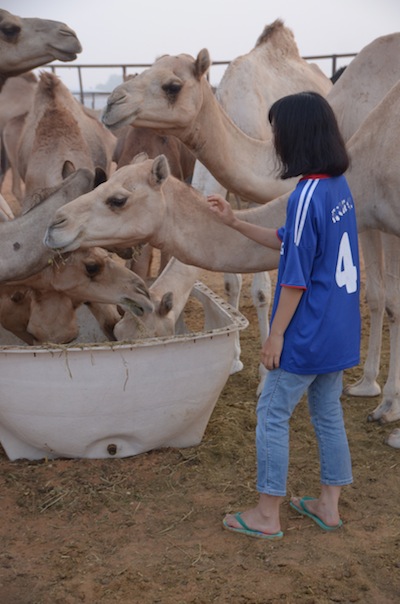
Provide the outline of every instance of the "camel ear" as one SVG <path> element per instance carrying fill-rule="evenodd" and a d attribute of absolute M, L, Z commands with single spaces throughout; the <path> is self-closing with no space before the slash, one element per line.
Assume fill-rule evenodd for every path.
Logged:
<path fill-rule="evenodd" d="M 93 189 L 94 188 L 107 181 L 107 176 L 105 171 L 100 167 L 96 167 L 95 169 L 95 173 Z"/>
<path fill-rule="evenodd" d="M 164 317 L 172 310 L 173 306 L 173 292 L 168 292 L 163 295 L 158 309 L 158 313 L 160 317 Z"/>
<path fill-rule="evenodd" d="M 145 152 L 141 152 L 137 154 L 136 154 L 131 161 L 130 164 L 137 164 L 142 162 L 148 159 L 148 154 Z"/>
<path fill-rule="evenodd" d="M 159 155 L 154 159 L 151 172 L 150 181 L 151 186 L 161 186 L 170 174 L 170 168 L 167 159 L 165 155 Z"/>
<path fill-rule="evenodd" d="M 195 77 L 200 80 L 200 79 L 208 70 L 211 64 L 211 62 L 208 50 L 204 48 L 199 53 L 194 64 Z"/>
<path fill-rule="evenodd" d="M 63 165 L 62 170 L 62 179 L 65 180 L 65 179 L 76 171 L 76 169 L 74 165 L 71 161 L 67 160 L 66 160 Z"/>

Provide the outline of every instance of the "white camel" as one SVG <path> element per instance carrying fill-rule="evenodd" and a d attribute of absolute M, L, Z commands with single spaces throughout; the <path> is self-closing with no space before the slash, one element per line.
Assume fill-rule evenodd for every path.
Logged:
<path fill-rule="evenodd" d="M 248 136 L 234 124 L 218 102 L 205 76 L 211 64 L 208 50 L 203 49 L 195 60 L 187 54 L 174 57 L 166 55 L 157 60 L 153 66 L 117 87 L 109 97 L 102 118 L 104 124 L 112 130 L 120 128 L 128 124 L 153 128 L 162 133 L 177 136 L 212 173 L 225 188 L 247 200 L 263 203 L 293 189 L 297 179 L 282 181 L 276 177 L 276 161 L 271 140 L 261 141 Z"/>
<path fill-rule="evenodd" d="M 143 280 L 128 269 L 118 257 L 114 257 L 102 248 L 91 248 L 87 250 L 78 250 L 64 256 L 61 255 L 40 272 L 26 279 L 9 283 L 1 288 L 2 296 L 0 311 L 0 323 L 27 343 L 33 345 L 45 342 L 66 343 L 76 339 L 79 331 L 76 310 L 85 302 L 117 305 L 135 315 L 141 316 L 154 310 L 150 300 L 148 290 Z"/>
<path fill-rule="evenodd" d="M 210 211 L 206 199 L 199 191 L 171 176 L 167 160 L 162 154 L 153 160 L 140 157 L 133 163 L 114 172 L 108 181 L 57 210 L 47 229 L 44 241 L 48 247 L 62 251 L 72 251 L 80 247 L 103 246 L 134 246 L 147 241 L 159 249 L 163 248 L 182 263 L 217 272 L 255 272 L 274 269 L 278 266 L 279 252 L 261 246 L 226 226 Z M 287 196 L 253 209 L 240 211 L 241 216 L 276 227 L 284 223 Z"/>
<path fill-rule="evenodd" d="M 273 155 L 272 148 L 240 133 L 230 122 L 223 110 L 218 108 L 206 89 L 203 76 L 209 65 L 208 53 L 203 49 L 195 60 L 183 54 L 178 57 L 164 57 L 132 81 L 116 88 L 110 97 L 103 119 L 110 126 L 128 122 L 155 128 L 160 131 L 173 133 L 184 141 L 221 182 L 229 182 L 228 187 L 238 194 L 251 195 L 256 202 L 269 201 L 268 191 L 274 193 L 269 176 L 273 173 Z M 377 39 L 363 49 L 352 62 L 327 96 L 337 116 L 346 139 L 357 130 L 362 121 L 371 110 L 400 78 L 400 34 L 392 34 Z M 371 332 L 371 337 L 379 331 L 383 313 L 382 303 L 378 303 L 377 298 L 383 297 L 383 282 L 388 292 L 398 289 L 398 285 L 387 283 L 395 273 L 389 265 L 385 268 L 374 260 L 386 250 L 399 244 L 395 239 L 387 240 L 384 246 L 381 242 L 384 235 L 372 237 L 368 233 L 364 238 L 374 243 L 374 248 L 363 245 L 367 263 L 371 268 L 367 273 L 368 300 L 371 310 L 371 322 L 379 326 Z M 369 353 L 365 366 L 363 380 L 348 392 L 355 395 L 375 395 L 380 391 L 375 381 L 379 364 L 379 346 L 370 339 Z M 392 369 L 385 390 L 396 393 L 396 401 L 400 398 L 399 388 L 393 381 L 395 359 L 391 357 Z M 390 416 L 387 412 L 385 394 L 383 404 L 369 417 L 387 422 Z M 389 234 L 397 230 L 385 220 L 385 227 L 376 227 L 384 233 L 387 227 Z M 399 338 L 391 344 L 392 349 L 397 350 L 400 342 Z M 382 284 L 378 289 L 373 285 L 374 278 Z M 393 255 L 386 254 L 386 265 Z M 151 84 L 152 98 L 147 94 Z M 394 328 L 390 334 L 396 338 L 396 332 Z M 385 206 L 387 202 L 383 195 L 382 202 Z M 389 162 L 394 161 L 394 157 L 388 157 Z M 373 208 L 367 204 L 363 208 Z M 231 153 L 224 152 L 228 147 Z"/>
<path fill-rule="evenodd" d="M 82 51 L 81 45 L 74 31 L 64 24 L 60 22 L 36 18 L 21 18 L 10 13 L 4 9 L 0 9 L 0 90 L 8 77 L 16 76 L 50 62 L 56 59 L 64 62 L 76 59 L 77 54 Z"/>
<path fill-rule="evenodd" d="M 30 195 L 37 190 L 58 185 L 68 172 L 74 171 L 78 168 L 86 168 L 94 172 L 95 168 L 101 168 L 108 177 L 111 169 L 112 155 L 116 140 L 114 135 L 109 132 L 99 120 L 87 113 L 57 76 L 48 72 L 43 72 L 40 76 L 31 107 L 26 115 L 18 140 L 14 139 L 15 145 L 11 150 L 5 138 L 7 154 L 11 164 L 18 167 L 18 172 L 25 184 L 25 195 Z M 24 200 L 22 207 L 27 210 Z"/>
<path fill-rule="evenodd" d="M 273 102 L 284 95 L 306 90 L 312 90 L 326 96 L 333 84 L 316 65 L 309 63 L 301 58 L 292 30 L 284 26 L 283 20 L 278 19 L 265 27 L 255 46 L 249 53 L 238 57 L 229 64 L 216 91 L 216 98 L 227 114 L 238 127 L 249 136 L 263 140 L 271 140 L 271 129 L 267 117 L 269 109 Z M 268 272 L 259 272 L 254 275 L 251 290 L 253 303 L 257 310 L 261 344 L 267 338 L 269 330 L 268 318 L 272 292 L 271 281 Z M 200 162 L 196 161 L 192 184 L 204 194 L 218 193 L 226 197 L 227 191 Z M 225 273 L 224 278 L 225 292 L 231 305 L 238 309 L 242 280 L 241 275 L 229 274 Z M 240 360 L 240 338 L 237 334 L 238 345 L 234 361 L 233 372 L 241 369 L 243 366 Z M 260 393 L 266 374 L 266 368 L 260 363 L 259 370 L 261 380 L 257 389 Z"/>
<path fill-rule="evenodd" d="M 171 258 L 164 270 L 149 287 L 149 296 L 154 308 L 154 312 L 147 312 L 140 315 L 126 312 L 119 322 L 114 326 L 114 334 L 117 340 L 133 340 L 141 338 L 167 336 L 176 333 L 176 327 L 195 283 L 201 273 L 199 268 L 182 263 L 175 258 Z"/>
<path fill-rule="evenodd" d="M 400 242 L 397 236 L 392 236 L 387 233 L 387 228 L 384 223 L 375 230 L 367 230 L 360 233 L 360 241 L 363 252 L 366 280 L 366 295 L 371 317 L 368 350 L 361 379 L 356 383 L 345 388 L 345 392 L 349 395 L 367 397 L 380 395 L 381 389 L 377 381 L 379 373 L 383 318 L 386 309 L 389 319 L 390 343 L 390 355 L 389 372 L 383 391 L 382 401 L 367 419 L 387 422 L 400 418 L 400 402 L 394 402 L 400 398 L 399 352 L 400 348 L 400 318 L 397 310 L 400 303 L 400 283 L 399 266 Z M 392 34 L 377 39 L 362 50 L 350 64 L 328 96 L 329 101 L 334 109 L 345 140 L 349 140 L 362 122 L 383 97 L 400 79 L 400 34 Z M 386 192 L 382 187 L 377 192 L 376 202 L 386 205 Z M 386 146 L 392 144 L 389 137 L 381 143 Z M 390 188 L 390 181 L 386 180 L 386 189 Z M 396 91 L 390 98 L 395 99 Z M 358 85 L 354 87 L 354 77 Z"/>

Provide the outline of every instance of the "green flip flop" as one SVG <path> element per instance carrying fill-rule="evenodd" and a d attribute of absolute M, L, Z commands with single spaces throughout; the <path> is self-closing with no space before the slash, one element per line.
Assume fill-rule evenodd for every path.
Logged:
<path fill-rule="evenodd" d="M 344 524 L 341 519 L 338 524 L 333 526 L 328 525 L 323 522 L 320 518 L 308 510 L 305 506 L 306 501 L 314 500 L 316 498 L 310 497 L 305 497 L 300 498 L 300 507 L 296 505 L 291 501 L 290 506 L 294 509 L 300 514 L 308 517 L 314 521 L 319 527 L 325 531 L 333 531 L 339 529 Z"/>
<path fill-rule="evenodd" d="M 242 528 L 237 527 L 233 527 L 228 524 L 224 518 L 223 525 L 226 530 L 237 533 L 261 539 L 275 540 L 280 539 L 284 536 L 282 531 L 275 533 L 266 533 L 249 528 L 242 518 L 240 512 L 233 515 L 237 521 L 241 526 Z"/>

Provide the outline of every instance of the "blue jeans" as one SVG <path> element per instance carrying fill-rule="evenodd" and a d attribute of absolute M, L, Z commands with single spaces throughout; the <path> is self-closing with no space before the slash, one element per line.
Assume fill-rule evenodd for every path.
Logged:
<path fill-rule="evenodd" d="M 256 446 L 257 450 L 257 492 L 278 496 L 285 496 L 289 457 L 289 420 L 294 410 L 304 393 L 308 390 L 308 403 L 311 419 L 318 442 L 320 461 L 320 476 L 322 484 L 340 486 L 352 483 L 351 458 L 343 418 L 343 413 L 340 398 L 342 391 L 343 372 L 315 375 L 305 375 L 293 374 L 279 368 L 269 372 L 257 406 Z"/>

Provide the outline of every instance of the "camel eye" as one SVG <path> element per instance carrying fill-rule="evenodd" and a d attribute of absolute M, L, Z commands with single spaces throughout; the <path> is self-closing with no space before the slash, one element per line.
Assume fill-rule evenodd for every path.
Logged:
<path fill-rule="evenodd" d="M 9 38 L 10 40 L 18 36 L 21 30 L 22 29 L 18 26 L 14 25 L 10 26 L 4 25 L 1 29 L 1 30 L 5 37 Z"/>
<path fill-rule="evenodd" d="M 181 84 L 177 82 L 170 82 L 168 83 L 163 85 L 162 88 L 170 100 L 174 100 L 182 89 L 182 84 Z"/>
<path fill-rule="evenodd" d="M 127 197 L 120 198 L 116 197 L 111 197 L 107 199 L 107 205 L 112 209 L 117 209 L 121 208 L 126 204 L 127 198 Z"/>
<path fill-rule="evenodd" d="M 85 267 L 87 275 L 91 278 L 92 278 L 99 274 L 101 270 L 101 266 L 97 263 L 87 263 L 89 264 L 85 264 Z"/>

